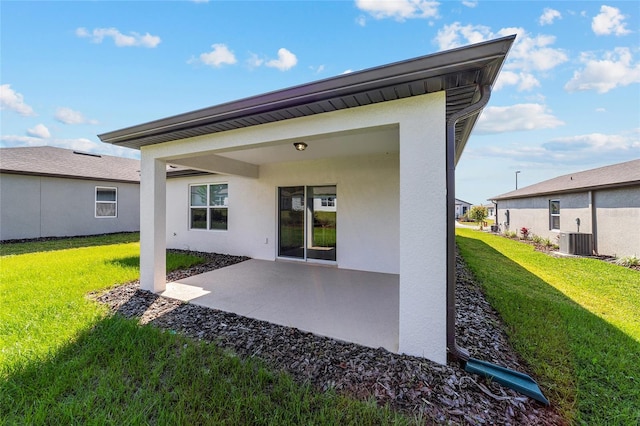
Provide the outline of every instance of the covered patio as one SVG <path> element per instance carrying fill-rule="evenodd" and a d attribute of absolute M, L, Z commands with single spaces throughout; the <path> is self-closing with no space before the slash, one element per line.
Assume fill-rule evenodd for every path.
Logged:
<path fill-rule="evenodd" d="M 341 269 L 324 265 L 283 261 L 251 260 L 168 283 L 161 295 L 199 305 L 302 330 L 316 334 L 375 348 L 382 347 L 393 352 L 398 352 L 399 292 L 399 275 Z"/>
<path fill-rule="evenodd" d="M 282 324 L 295 318 L 295 328 L 445 363 L 448 352 L 459 358 L 469 357 L 455 343 L 455 258 L 454 247 L 455 167 L 480 113 L 489 100 L 492 87 L 515 36 L 507 37 L 326 79 L 209 107 L 99 135 L 102 141 L 141 150 L 141 223 L 140 288 L 167 295 L 187 284 L 198 288 L 188 299 L 200 304 L 217 294 L 216 303 L 238 301 L 228 310 Z M 207 280 L 166 285 L 165 248 L 172 248 L 240 255 L 271 262 L 253 271 L 212 279 L 210 283 L 230 285 L 244 275 L 252 276 L 223 298 L 222 288 L 206 286 Z M 331 197 L 336 211 L 334 240 L 316 245 L 316 223 L 329 222 L 312 207 L 319 196 Z M 395 286 L 388 296 L 370 288 L 370 281 L 379 274 L 392 276 Z M 294 256 L 303 261 L 326 260 L 333 269 L 281 262 Z M 327 260 L 317 254 L 318 247 L 335 247 L 336 255 Z M 193 173 L 168 177 L 167 168 Z M 269 272 L 268 265 L 279 269 Z"/>

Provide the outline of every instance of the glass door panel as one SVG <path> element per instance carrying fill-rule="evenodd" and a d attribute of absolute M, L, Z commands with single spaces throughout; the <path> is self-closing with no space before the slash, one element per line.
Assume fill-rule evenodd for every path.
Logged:
<path fill-rule="evenodd" d="M 307 187 L 307 258 L 311 259 L 336 261 L 336 226 L 337 208 L 336 185 Z"/>
<path fill-rule="evenodd" d="M 281 256 L 299 258 L 304 259 L 304 249 L 305 245 L 304 241 L 305 207 L 304 185 L 294 187 L 285 187 L 279 188 L 279 240 L 278 255 Z"/>

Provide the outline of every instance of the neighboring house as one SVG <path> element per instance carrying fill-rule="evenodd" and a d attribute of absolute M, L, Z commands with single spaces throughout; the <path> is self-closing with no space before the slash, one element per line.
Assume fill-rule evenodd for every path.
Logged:
<path fill-rule="evenodd" d="M 455 254 L 454 249 L 455 167 L 515 37 L 503 38 L 247 98 L 99 135 L 103 142 L 141 150 L 141 200 L 141 287 L 158 293 L 166 289 L 165 248 L 170 247 L 244 255 L 263 260 L 294 259 L 307 262 L 323 262 L 342 268 L 399 275 L 399 352 L 425 357 L 445 364 L 448 350 L 455 356 Z M 316 206 L 335 207 L 335 245 L 318 250 L 313 237 L 306 238 L 314 246 L 304 246 L 305 237 L 315 225 L 314 215 L 304 215 L 304 206 Z M 167 163 L 214 174 L 204 176 L 165 179 Z"/>
<path fill-rule="evenodd" d="M 472 204 L 462 200 L 456 198 L 455 201 L 455 218 L 457 219 L 462 216 L 466 215 L 467 213 L 470 209 L 472 205 Z"/>
<path fill-rule="evenodd" d="M 91 154 L 60 148 L 44 146 L 36 147 L 0 148 L 0 240 L 27 239 L 33 238 L 90 235 L 120 232 L 139 231 L 139 212 L 140 164 L 138 160 L 102 155 Z"/>
<path fill-rule="evenodd" d="M 592 249 L 595 254 L 621 256 L 640 255 L 640 159 L 561 176 L 494 197 L 493 201 L 497 204 L 497 215 L 502 231 L 509 230 L 518 232 L 522 227 L 528 228 L 531 233 L 557 242 L 561 233 L 585 233 L 592 234 Z"/>
<path fill-rule="evenodd" d="M 487 218 L 491 218 L 495 219 L 495 212 L 496 214 L 495 204 L 491 203 L 487 204 L 480 205 L 486 209 L 487 213 Z"/>

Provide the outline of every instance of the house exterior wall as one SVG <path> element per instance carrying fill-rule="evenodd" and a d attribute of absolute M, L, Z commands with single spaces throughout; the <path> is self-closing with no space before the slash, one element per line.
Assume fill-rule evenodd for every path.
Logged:
<path fill-rule="evenodd" d="M 0 179 L 0 240 L 23 239 L 46 237 L 75 236 L 138 231 L 140 222 L 139 209 L 139 185 L 134 183 L 123 183 L 8 174 L 4 173 Z M 117 218 L 95 218 L 95 191 L 96 186 L 117 188 Z"/>
<path fill-rule="evenodd" d="M 597 248 L 599 254 L 613 255 L 618 257 L 631 256 L 640 256 L 640 186 L 616 189 L 594 192 L 594 203 L 596 207 L 596 216 Z"/>
<path fill-rule="evenodd" d="M 580 219 L 579 233 L 593 233 L 597 252 L 602 255 L 610 255 L 623 256 L 640 254 L 640 186 L 631 188 L 609 189 L 554 195 L 548 195 L 517 199 L 502 200 L 498 201 L 497 217 L 501 232 L 512 231 L 520 233 L 522 227 L 527 227 L 532 234 L 547 238 L 557 244 L 560 232 L 579 232 L 576 219 Z M 549 200 L 560 200 L 560 230 L 551 230 L 549 222 Z M 509 209 L 509 224 L 506 223 L 506 213 Z"/>
<path fill-rule="evenodd" d="M 446 363 L 447 208 L 445 151 L 446 147 L 446 96 L 445 91 L 308 116 L 175 141 L 141 147 L 141 216 L 146 218 L 141 225 L 141 288 L 161 293 L 166 287 L 163 252 L 174 231 L 167 231 L 169 219 L 166 205 L 170 202 L 164 192 L 166 176 L 162 172 L 162 165 L 183 158 L 195 162 L 213 154 L 253 147 L 287 143 L 326 134 L 337 134 L 382 126 L 397 126 L 400 151 L 399 179 L 389 173 L 378 171 L 392 180 L 383 183 L 387 194 L 394 185 L 399 195 L 398 222 L 394 225 L 379 213 L 369 207 L 370 199 L 378 192 L 365 179 L 371 177 L 371 168 L 365 162 L 350 170 L 343 163 L 322 171 L 314 165 L 313 171 L 307 170 L 302 161 L 286 166 L 239 164 L 221 157 L 215 158 L 216 166 L 208 171 L 250 176 L 255 181 L 232 180 L 237 189 L 229 194 L 230 209 L 236 193 L 242 193 L 241 184 L 253 191 L 265 182 L 271 182 L 265 191 L 252 192 L 245 197 L 256 197 L 255 204 L 273 205 L 275 185 L 336 183 L 339 201 L 338 214 L 338 235 L 345 240 L 338 245 L 339 267 L 366 267 L 370 270 L 393 270 L 394 264 L 399 272 L 399 352 L 428 358 L 442 364 Z M 239 243 L 227 240 L 226 246 L 232 248 L 234 244 L 244 244 L 252 248 L 243 252 L 259 252 L 272 257 L 275 250 L 265 247 L 265 233 L 274 235 L 275 221 L 269 224 L 267 218 L 256 218 L 255 211 L 235 211 L 235 220 L 255 220 L 268 226 L 256 234 L 244 233 L 247 239 Z M 399 235 L 399 261 L 393 250 L 383 244 L 385 251 L 379 254 L 368 250 L 360 239 L 370 237 L 372 230 L 362 224 L 390 224 L 383 232 L 395 245 Z M 344 179 L 348 176 L 360 184 L 353 187 Z M 179 204 L 185 203 L 185 194 L 178 190 Z M 375 256 L 382 264 L 377 266 L 366 255 Z M 347 157 L 331 159 L 337 163 L 350 161 Z M 285 166 L 293 176 L 286 180 Z M 345 224 L 354 224 L 355 230 L 350 231 Z M 186 222 L 177 217 L 184 231 Z M 394 209 L 391 202 L 386 211 Z"/>
<path fill-rule="evenodd" d="M 167 179 L 167 247 L 248 256 L 256 259 L 275 260 L 277 255 L 277 187 L 304 185 L 336 184 L 337 193 L 337 264 L 340 268 L 399 274 L 399 158 L 398 153 L 380 155 L 261 165 L 259 179 L 222 175 L 213 175 Z M 228 227 L 226 231 L 189 229 L 189 184 L 229 183 Z"/>

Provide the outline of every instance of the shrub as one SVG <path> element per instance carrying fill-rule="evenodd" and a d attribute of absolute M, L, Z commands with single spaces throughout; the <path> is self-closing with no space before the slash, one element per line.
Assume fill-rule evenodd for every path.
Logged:
<path fill-rule="evenodd" d="M 640 264 L 640 258 L 632 255 L 633 256 L 627 256 L 620 258 L 616 259 L 615 263 L 619 265 L 628 267 L 633 266 L 639 266 Z"/>
<path fill-rule="evenodd" d="M 520 230 L 521 236 L 522 234 L 522 239 L 527 240 L 529 237 L 530 231 L 528 228 L 524 227 L 523 226 Z"/>
<path fill-rule="evenodd" d="M 543 245 L 545 240 L 544 239 L 543 237 L 533 234 L 532 233 L 531 240 L 536 244 Z"/>

